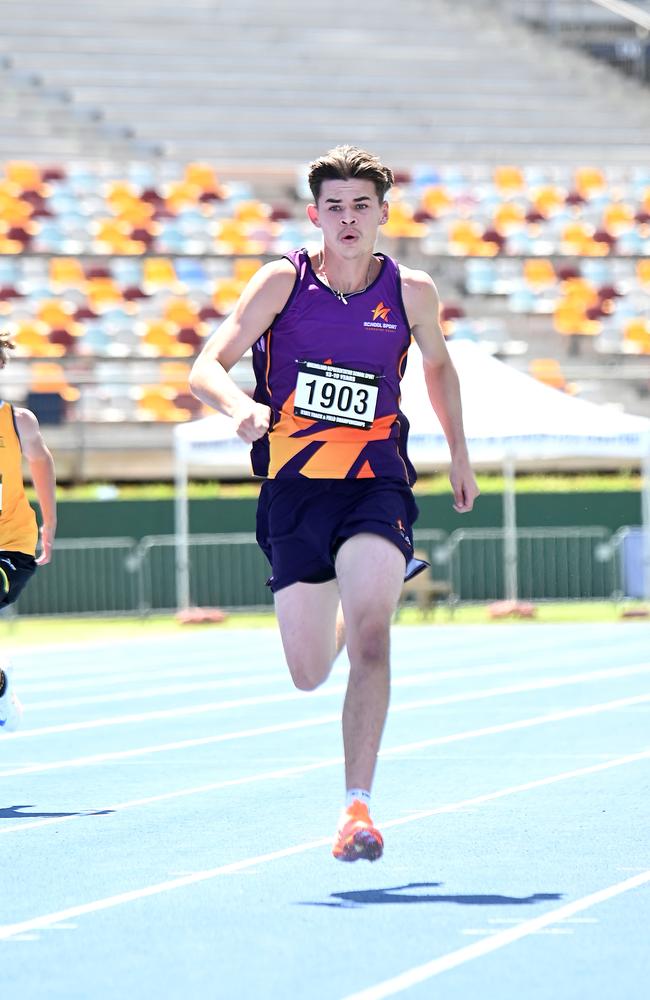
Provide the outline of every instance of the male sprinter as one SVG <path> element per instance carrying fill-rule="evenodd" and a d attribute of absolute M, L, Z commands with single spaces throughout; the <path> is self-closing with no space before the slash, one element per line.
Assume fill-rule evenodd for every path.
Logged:
<path fill-rule="evenodd" d="M 386 255 L 373 253 L 379 226 L 387 221 L 389 208 L 385 196 L 393 181 L 393 173 L 374 156 L 355 147 L 341 145 L 310 165 L 309 184 L 315 202 L 307 208 L 309 219 L 322 233 L 323 247 L 316 255 L 300 249 L 262 267 L 246 287 L 236 307 L 205 346 L 194 365 L 189 386 L 199 399 L 233 418 L 238 436 L 252 446 L 253 473 L 267 479 L 261 488 L 257 519 L 257 537 L 272 566 L 271 586 L 285 654 L 294 685 L 308 691 L 324 682 L 344 641 L 351 665 L 342 719 L 347 797 L 333 849 L 334 856 L 343 861 L 374 860 L 383 854 L 383 840 L 369 816 L 370 792 L 389 699 L 390 626 L 404 580 L 424 566 L 413 558 L 412 526 L 418 512 L 411 488 L 416 476 L 406 452 L 408 424 L 399 408 L 400 385 L 412 336 L 421 349 L 429 398 L 445 432 L 451 455 L 450 479 L 457 513 L 470 511 L 479 492 L 469 462 L 462 421 L 459 385 L 439 324 L 439 299 L 428 274 L 402 267 Z M 240 390 L 227 373 L 251 347 L 257 386 L 253 400 Z"/>
<path fill-rule="evenodd" d="M 38 566 L 49 563 L 56 529 L 56 485 L 53 459 L 42 438 L 36 416 L 28 409 L 15 407 L 0 398 L 0 609 L 14 602 Z M 0 734 L 15 729 L 19 723 L 22 712 L 21 705 L 12 689 L 11 670 L 0 653 Z M 38 535 L 36 516 L 25 495 L 22 472 L 22 455 L 27 459 L 43 520 L 41 535 L 41 554 L 35 558 Z M 13 347 L 8 334 L 0 332 L 0 370 L 6 366 L 9 352 Z"/>

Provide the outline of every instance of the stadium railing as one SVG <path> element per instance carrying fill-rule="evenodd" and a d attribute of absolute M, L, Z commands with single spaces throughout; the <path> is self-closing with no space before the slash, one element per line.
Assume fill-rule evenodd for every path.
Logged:
<path fill-rule="evenodd" d="M 548 32 L 561 41 L 582 48 L 591 54 L 644 81 L 650 81 L 650 44 L 647 39 L 650 28 L 650 4 L 645 0 L 555 0 L 507 0 L 507 10 L 515 19 Z"/>
<path fill-rule="evenodd" d="M 177 610 L 176 539 L 175 535 L 149 536 L 140 541 L 130 538 L 94 538 L 58 541 L 53 563 L 40 569 L 14 608 L 20 615 L 141 616 Z M 518 597 L 528 600 L 618 600 L 626 596 L 637 596 L 634 589 L 634 560 L 638 560 L 637 528 L 624 528 L 613 534 L 602 526 L 583 528 L 519 528 L 517 535 Z M 252 533 L 192 535 L 188 542 L 191 605 L 197 607 L 218 607 L 224 610 L 270 610 L 273 596 L 265 584 L 269 569 Z M 416 530 L 415 545 L 431 563 L 430 580 L 448 585 L 448 598 L 452 603 L 494 601 L 505 597 L 504 528 L 457 530 L 448 536 L 440 530 Z"/>

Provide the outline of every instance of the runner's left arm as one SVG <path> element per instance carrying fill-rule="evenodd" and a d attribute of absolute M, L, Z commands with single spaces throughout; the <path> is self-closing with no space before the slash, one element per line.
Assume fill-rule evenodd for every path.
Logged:
<path fill-rule="evenodd" d="M 449 354 L 439 321 L 440 302 L 433 280 L 424 272 L 402 268 L 402 282 L 404 302 L 411 327 L 411 332 L 423 355 L 425 381 L 431 405 L 439 420 L 448 443 L 451 457 L 450 479 L 454 496 L 454 509 L 460 513 L 471 511 L 479 492 L 474 475 L 471 468 L 463 425 L 461 397 L 458 375 Z"/>
<path fill-rule="evenodd" d="M 41 535 L 41 553 L 36 561 L 38 565 L 45 565 L 50 562 L 57 524 L 56 481 L 54 462 L 52 456 L 43 439 L 37 418 L 31 411 L 23 408 L 15 408 L 14 412 L 22 451 L 28 463 L 42 518 Z"/>

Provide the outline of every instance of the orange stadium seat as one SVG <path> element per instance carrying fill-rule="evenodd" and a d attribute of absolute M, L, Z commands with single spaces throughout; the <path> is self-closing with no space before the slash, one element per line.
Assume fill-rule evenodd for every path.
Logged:
<path fill-rule="evenodd" d="M 86 277 L 80 259 L 72 257 L 60 258 L 55 257 L 49 261 L 49 280 L 53 291 L 61 291 L 69 289 L 85 290 L 86 284 Z"/>
<path fill-rule="evenodd" d="M 176 406 L 175 401 L 176 394 L 173 389 L 160 385 L 141 386 L 136 392 L 137 414 L 139 419 L 166 422 L 182 422 L 190 419 L 191 414 L 189 410 Z"/>
<path fill-rule="evenodd" d="M 13 197 L 5 194 L 0 196 L 0 216 L 3 222 L 7 227 L 14 226 L 22 226 L 28 224 L 32 217 L 34 209 L 31 203 L 23 200 L 19 197 Z"/>
<path fill-rule="evenodd" d="M 525 187 L 525 177 L 520 167 L 504 165 L 495 167 L 493 174 L 493 179 L 495 186 L 500 193 L 508 196 L 522 192 Z"/>
<path fill-rule="evenodd" d="M 143 276 L 142 285 L 145 291 L 154 291 L 162 289 L 175 290 L 179 285 L 173 261 L 167 258 L 157 257 L 151 257 L 144 260 L 143 265 Z"/>
<path fill-rule="evenodd" d="M 233 277 L 224 277 L 216 279 L 213 292 L 212 300 L 215 307 L 221 315 L 227 315 L 235 306 L 244 288 L 245 284 L 243 280 Z"/>
<path fill-rule="evenodd" d="M 247 283 L 254 274 L 259 270 L 262 265 L 262 261 L 257 258 L 239 258 L 234 260 L 233 265 L 233 276 L 236 281 L 240 282 Z"/>
<path fill-rule="evenodd" d="M 526 212 L 522 204 L 515 202 L 504 202 L 497 207 L 493 216 L 493 224 L 497 231 L 506 237 L 510 233 L 515 232 L 524 228 L 526 223 Z"/>
<path fill-rule="evenodd" d="M 186 391 L 188 387 L 191 370 L 191 364 L 187 362 L 174 361 L 160 363 L 160 383 L 177 391 L 181 390 Z"/>
<path fill-rule="evenodd" d="M 225 197 L 226 190 L 219 181 L 214 168 L 209 164 L 198 162 L 190 162 L 185 169 L 184 178 L 187 183 L 197 188 L 203 193 L 211 194 L 221 198 Z"/>
<path fill-rule="evenodd" d="M 575 220 L 563 226 L 560 237 L 560 248 L 563 253 L 579 256 L 590 256 L 589 250 L 590 250 L 595 229 L 592 225 L 579 220 Z"/>
<path fill-rule="evenodd" d="M 191 363 L 175 361 L 171 362 L 163 362 L 160 367 L 160 384 L 171 392 L 171 398 L 175 407 L 188 412 L 193 417 L 202 415 L 205 410 L 204 405 L 189 391 L 189 380 L 191 369 Z"/>
<path fill-rule="evenodd" d="M 553 315 L 553 325 L 556 332 L 573 338 L 587 336 L 597 336 L 601 331 L 601 324 L 599 320 L 591 318 L 589 314 L 590 307 L 581 302 L 563 299 L 556 305 Z"/>
<path fill-rule="evenodd" d="M 427 215 L 432 218 L 437 218 L 442 215 L 448 214 L 453 206 L 453 199 L 443 186 L 437 185 L 432 185 L 423 190 L 420 201 L 420 206 Z"/>
<path fill-rule="evenodd" d="M 150 203 L 141 201 L 137 198 L 124 203 L 116 212 L 116 217 L 120 218 L 129 223 L 131 228 L 147 228 L 151 227 L 155 210 L 154 206 Z"/>
<path fill-rule="evenodd" d="M 271 212 L 270 207 L 260 200 L 254 199 L 238 202 L 235 206 L 233 212 L 233 217 L 238 220 L 245 223 L 258 222 L 263 222 L 269 220 Z"/>
<path fill-rule="evenodd" d="M 42 180 L 41 169 L 36 163 L 29 161 L 10 161 L 5 164 L 5 175 L 10 182 L 15 185 L 21 190 L 40 190 L 42 186 Z"/>
<path fill-rule="evenodd" d="M 0 255 L 17 255 L 22 253 L 24 249 L 24 245 L 22 241 L 11 238 L 0 231 Z"/>
<path fill-rule="evenodd" d="M 164 194 L 164 204 L 168 211 L 175 215 L 184 208 L 196 205 L 202 189 L 197 185 L 186 180 L 171 181 L 166 187 Z"/>
<path fill-rule="evenodd" d="M 143 350 L 148 354 L 155 357 L 175 357 L 190 356 L 194 353 L 191 345 L 179 342 L 176 337 L 176 327 L 168 321 L 161 319 L 144 321 L 142 328 L 141 343 Z"/>
<path fill-rule="evenodd" d="M 415 221 L 414 216 L 414 210 L 407 202 L 400 200 L 395 200 L 390 203 L 388 220 L 383 226 L 381 231 L 386 238 L 421 238 L 428 233 L 428 224 Z"/>
<path fill-rule="evenodd" d="M 163 308 L 162 312 L 163 318 L 169 321 L 177 327 L 191 327 L 200 322 L 198 314 L 198 307 L 187 299 L 175 297 L 168 299 Z"/>
<path fill-rule="evenodd" d="M 146 248 L 144 244 L 132 239 L 130 226 L 125 220 L 113 218 L 103 218 L 91 223 L 91 230 L 94 235 L 94 249 L 100 253 L 131 254 L 141 254 L 145 252 Z"/>
<path fill-rule="evenodd" d="M 631 320 L 626 323 L 623 329 L 623 337 L 625 345 L 633 349 L 635 353 L 646 354 L 650 354 L 650 321 L 644 317 L 639 317 Z"/>
<path fill-rule="evenodd" d="M 537 358 L 531 360 L 529 364 L 529 372 L 533 377 L 547 385 L 573 395 L 577 391 L 576 386 L 572 383 L 567 382 L 559 361 L 554 358 Z"/>
<path fill-rule="evenodd" d="M 13 339 L 19 356 L 28 357 L 43 357 L 48 358 L 61 357 L 66 351 L 61 345 L 51 344 L 48 337 L 49 329 L 45 323 L 35 319 L 18 322 Z"/>
<path fill-rule="evenodd" d="M 123 302 L 123 296 L 121 291 L 115 280 L 111 277 L 96 276 L 87 278 L 87 300 L 90 307 L 94 311 L 99 313 L 116 304 Z"/>
<path fill-rule="evenodd" d="M 601 169 L 587 166 L 576 168 L 574 175 L 575 188 L 578 193 L 588 200 L 594 195 L 605 191 L 607 187 L 607 182 L 604 174 Z"/>
<path fill-rule="evenodd" d="M 75 310 L 74 306 L 59 299 L 52 299 L 40 302 L 36 311 L 36 318 L 44 323 L 51 329 L 59 327 L 68 329 L 75 327 Z"/>
<path fill-rule="evenodd" d="M 448 236 L 450 253 L 461 256 L 468 256 L 476 254 L 478 246 L 481 242 L 482 230 L 478 223 L 472 220 L 466 219 L 452 222 L 448 231 Z"/>
<path fill-rule="evenodd" d="M 555 286 L 557 282 L 557 278 L 552 261 L 545 258 L 535 258 L 524 261 L 523 270 L 523 276 L 526 283 L 532 288 L 536 290 L 548 289 Z"/>
<path fill-rule="evenodd" d="M 603 224 L 606 230 L 615 237 L 635 227 L 635 210 L 633 206 L 624 202 L 612 202 L 603 209 Z"/>
<path fill-rule="evenodd" d="M 639 283 L 644 290 L 650 292 L 650 259 L 645 258 L 638 261 L 636 267 L 636 276 Z"/>
<path fill-rule="evenodd" d="M 79 399 L 80 394 L 79 390 L 69 384 L 62 366 L 55 362 L 37 362 L 32 365 L 30 373 L 30 391 L 35 392 L 58 392 L 66 402 L 74 402 Z"/>
<path fill-rule="evenodd" d="M 555 185 L 544 185 L 533 191 L 531 195 L 531 201 L 534 208 L 546 218 L 551 217 L 564 207 L 566 197 L 566 193 L 559 187 Z"/>

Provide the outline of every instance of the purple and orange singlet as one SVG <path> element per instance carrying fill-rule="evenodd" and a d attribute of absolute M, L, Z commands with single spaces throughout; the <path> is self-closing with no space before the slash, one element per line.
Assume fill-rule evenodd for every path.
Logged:
<path fill-rule="evenodd" d="M 394 478 L 413 484 L 416 475 L 406 453 L 409 424 L 399 408 L 401 379 L 404 373 L 411 336 L 402 298 L 398 263 L 384 255 L 377 255 L 382 264 L 378 277 L 363 291 L 341 298 L 315 275 L 306 249 L 286 255 L 296 268 L 296 281 L 287 305 L 253 347 L 253 363 L 256 380 L 255 400 L 270 407 L 274 416 L 270 432 L 252 445 L 251 457 L 254 475 L 271 478 L 302 477 L 317 479 Z"/>

